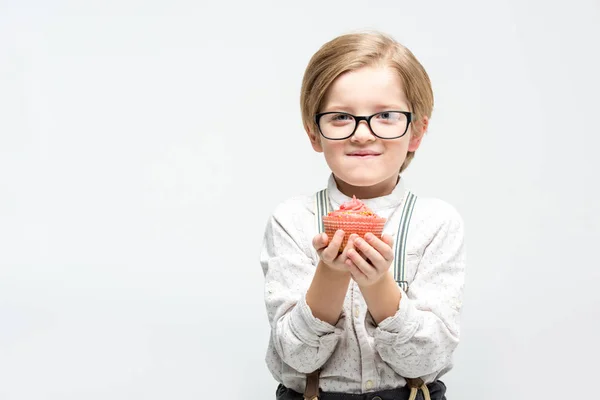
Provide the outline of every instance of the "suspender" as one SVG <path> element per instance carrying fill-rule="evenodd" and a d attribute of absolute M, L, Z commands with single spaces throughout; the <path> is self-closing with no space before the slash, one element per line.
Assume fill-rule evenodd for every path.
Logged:
<path fill-rule="evenodd" d="M 406 245 L 409 226 L 413 210 L 416 202 L 417 196 L 408 190 L 405 198 L 398 228 L 396 239 L 394 261 L 394 278 L 404 292 L 408 292 L 408 283 L 405 278 L 405 261 Z M 316 210 L 315 210 L 317 230 L 320 233 L 324 232 L 324 229 L 322 217 L 326 215 L 330 212 L 330 204 L 328 198 L 327 189 L 323 189 L 315 194 L 315 198 Z"/>
<path fill-rule="evenodd" d="M 327 189 L 323 189 L 315 194 L 315 201 L 316 207 L 315 214 L 316 218 L 315 219 L 317 226 L 317 232 L 322 233 L 324 232 L 324 228 L 323 221 L 322 217 L 326 215 L 330 212 L 330 203 L 328 199 Z"/>
<path fill-rule="evenodd" d="M 394 266 L 394 277 L 404 292 L 408 292 L 408 283 L 405 279 L 405 263 L 406 245 L 409 226 L 416 200 L 416 196 L 412 192 L 408 191 L 405 200 L 398 229 L 395 249 Z"/>

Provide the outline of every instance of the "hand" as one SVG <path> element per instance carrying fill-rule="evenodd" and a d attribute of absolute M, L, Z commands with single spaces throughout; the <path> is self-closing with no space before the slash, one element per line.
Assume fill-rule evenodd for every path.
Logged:
<path fill-rule="evenodd" d="M 322 262 L 328 267 L 336 271 L 349 273 L 349 269 L 346 263 L 348 251 L 353 247 L 353 243 L 351 239 L 349 239 L 347 245 L 340 254 L 340 247 L 344 237 L 344 231 L 338 229 L 330 241 L 326 233 L 322 233 L 314 237 L 312 243 L 318 254 Z"/>
<path fill-rule="evenodd" d="M 349 242 L 352 241 L 354 248 L 348 250 L 345 262 L 353 278 L 359 286 L 369 286 L 378 282 L 381 278 L 387 274 L 394 258 L 394 253 L 392 248 L 393 240 L 390 235 L 383 235 L 381 240 L 371 233 L 367 233 L 363 239 L 356 235 L 351 235 Z"/>

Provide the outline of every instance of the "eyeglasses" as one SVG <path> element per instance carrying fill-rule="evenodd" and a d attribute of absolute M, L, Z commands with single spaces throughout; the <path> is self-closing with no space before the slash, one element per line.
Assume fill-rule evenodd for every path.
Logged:
<path fill-rule="evenodd" d="M 315 115 L 315 121 L 322 136 L 330 140 L 344 140 L 354 135 L 360 121 L 366 121 L 373 135 L 382 139 L 396 139 L 405 135 L 407 131 L 412 118 L 412 113 L 404 111 L 384 111 L 368 116 L 356 116 L 348 113 L 340 112 L 331 112 L 319 113 Z"/>

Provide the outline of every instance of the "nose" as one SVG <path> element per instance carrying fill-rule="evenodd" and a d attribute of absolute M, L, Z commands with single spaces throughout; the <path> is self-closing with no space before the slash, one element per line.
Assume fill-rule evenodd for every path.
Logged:
<path fill-rule="evenodd" d="M 352 141 L 362 143 L 376 140 L 376 138 L 373 134 L 367 122 L 363 120 L 359 121 L 354 134 L 351 138 Z"/>

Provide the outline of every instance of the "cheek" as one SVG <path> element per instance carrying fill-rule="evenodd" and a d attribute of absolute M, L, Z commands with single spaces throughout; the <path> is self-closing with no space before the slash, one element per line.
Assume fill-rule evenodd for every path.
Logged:
<path fill-rule="evenodd" d="M 409 150 L 409 141 L 403 138 L 396 142 L 390 143 L 386 146 L 386 152 L 391 156 L 395 158 L 404 158 Z"/>
<path fill-rule="evenodd" d="M 323 147 L 323 152 L 326 158 L 330 158 L 329 159 L 343 156 L 345 154 L 344 145 L 342 141 L 337 142 L 333 142 L 329 141 L 329 142 L 323 144 L 322 149 Z"/>
<path fill-rule="evenodd" d="M 386 149 L 386 158 L 385 163 L 391 170 L 400 169 L 406 158 L 408 152 L 409 142 L 407 141 L 401 141 L 401 142 L 388 145 Z"/>

